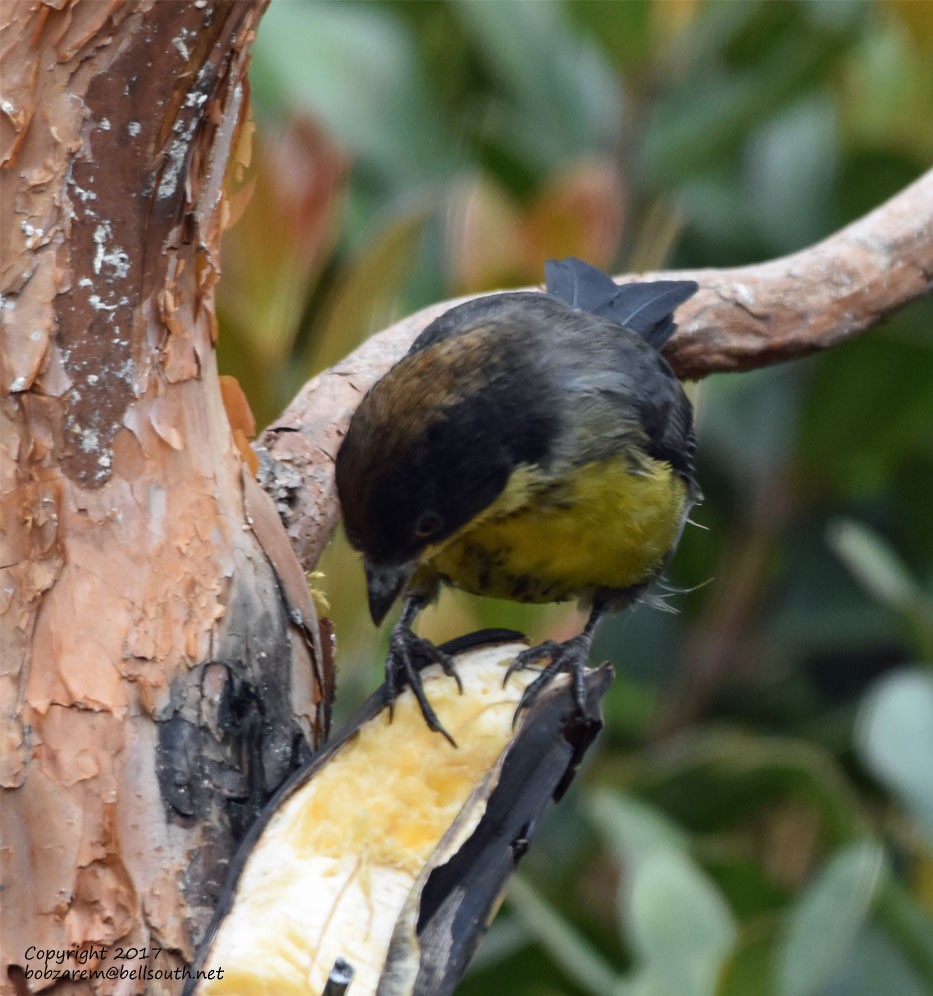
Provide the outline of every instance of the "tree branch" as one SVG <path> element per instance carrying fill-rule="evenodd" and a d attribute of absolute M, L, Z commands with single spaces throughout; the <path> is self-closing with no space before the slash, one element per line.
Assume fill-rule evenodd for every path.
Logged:
<path fill-rule="evenodd" d="M 680 377 L 694 380 L 714 372 L 746 370 L 794 359 L 840 344 L 877 325 L 895 311 L 933 289 L 933 169 L 872 212 L 811 247 L 776 260 L 733 269 L 704 269 L 678 275 L 698 280 L 702 290 L 678 311 L 679 329 L 666 354 Z"/>
<path fill-rule="evenodd" d="M 891 313 L 933 289 L 933 174 L 932 170 L 872 212 L 806 250 L 770 261 L 737 268 L 653 273 L 620 277 L 619 281 L 667 278 L 696 279 L 701 290 L 678 310 L 679 329 L 665 353 L 680 378 L 697 379 L 714 372 L 747 370 L 800 357 L 844 342 L 880 323 Z M 333 478 L 333 460 L 351 414 L 367 389 L 406 351 L 414 337 L 437 316 L 458 302 L 449 300 L 418 312 L 371 338 L 335 366 L 308 382 L 281 416 L 260 437 L 263 485 L 275 500 L 305 570 L 313 569 L 339 514 Z"/>

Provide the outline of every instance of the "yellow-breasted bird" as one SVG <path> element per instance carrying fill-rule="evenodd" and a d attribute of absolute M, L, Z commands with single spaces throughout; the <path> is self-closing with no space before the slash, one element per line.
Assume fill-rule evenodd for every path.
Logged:
<path fill-rule="evenodd" d="M 573 673 L 575 701 L 585 712 L 583 676 L 596 630 L 605 613 L 630 605 L 658 578 L 677 546 L 690 509 L 701 497 L 694 475 L 695 436 L 690 402 L 660 350 L 675 329 L 672 312 L 698 289 L 692 281 L 660 281 L 617 285 L 604 273 L 578 259 L 546 263 L 546 292 L 497 293 L 457 305 L 429 325 L 402 359 L 370 389 L 353 415 L 336 460 L 336 482 L 349 542 L 363 553 L 371 615 L 377 626 L 404 588 L 405 608 L 391 635 L 385 682 L 391 699 L 405 682 L 412 687 L 429 727 L 446 735 L 423 691 L 419 668 L 424 661 L 435 661 L 456 680 L 452 659 L 412 631 L 412 621 L 444 582 L 481 595 L 540 603 L 576 597 L 592 607 L 583 633 L 560 644 L 546 643 L 523 652 L 511 669 L 551 658 L 521 702 L 525 706 L 559 670 Z"/>

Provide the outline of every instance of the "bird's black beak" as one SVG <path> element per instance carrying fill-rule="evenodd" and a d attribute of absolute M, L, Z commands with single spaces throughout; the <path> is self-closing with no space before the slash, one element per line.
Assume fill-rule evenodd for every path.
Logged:
<path fill-rule="evenodd" d="M 385 567 L 375 565 L 364 559 L 364 566 L 367 585 L 369 607 L 372 619 L 377 626 L 381 623 L 413 572 L 415 564 L 404 564 L 399 566 Z"/>

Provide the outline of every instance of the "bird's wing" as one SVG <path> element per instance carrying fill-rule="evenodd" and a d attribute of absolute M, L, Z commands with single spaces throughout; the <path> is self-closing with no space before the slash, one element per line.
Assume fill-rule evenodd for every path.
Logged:
<path fill-rule="evenodd" d="M 545 369 L 559 395 L 574 407 L 575 417 L 562 422 L 569 429 L 557 447 L 561 457 L 574 464 L 605 457 L 638 438 L 649 456 L 669 462 L 676 472 L 694 490 L 694 457 L 696 445 L 693 429 L 692 408 L 680 384 L 666 360 L 639 335 L 606 319 L 588 320 L 578 311 L 576 322 L 566 322 L 564 335 L 550 346 L 550 357 Z"/>

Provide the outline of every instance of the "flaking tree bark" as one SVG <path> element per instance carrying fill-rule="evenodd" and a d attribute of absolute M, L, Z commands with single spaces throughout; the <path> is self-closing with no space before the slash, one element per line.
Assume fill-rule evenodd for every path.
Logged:
<path fill-rule="evenodd" d="M 235 156 L 248 102 L 246 68 L 263 2 L 131 3 L 80 0 L 60 3 L 4 3 L 0 9 L 3 87 L 0 123 L 3 355 L 1 508 L 3 513 L 2 650 L 2 959 L 0 992 L 179 992 L 179 981 L 155 979 L 57 983 L 45 970 L 41 952 L 51 952 L 51 968 L 171 969 L 187 964 L 215 906 L 235 843 L 267 797 L 323 737 L 329 691 L 308 590 L 273 507 L 233 446 L 216 369 L 213 291 L 225 214 L 224 177 Z M 89 962 L 55 960 L 67 952 L 90 951 Z M 132 953 L 115 960 L 117 945 Z"/>

